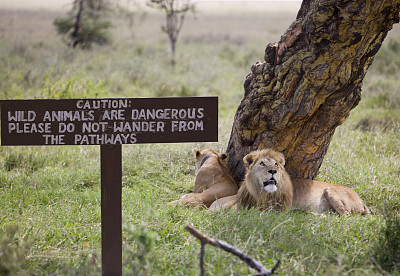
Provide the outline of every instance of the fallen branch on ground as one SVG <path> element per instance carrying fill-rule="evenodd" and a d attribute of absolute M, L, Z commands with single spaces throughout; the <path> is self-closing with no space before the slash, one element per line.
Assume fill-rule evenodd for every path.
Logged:
<path fill-rule="evenodd" d="M 242 260 L 246 262 L 249 266 L 258 271 L 258 273 L 252 276 L 268 276 L 272 275 L 279 265 L 280 263 L 280 259 L 271 270 L 266 269 L 261 263 L 247 255 L 240 250 L 220 240 L 211 238 L 205 235 L 195 228 L 188 223 L 186 223 L 185 230 L 187 231 L 199 240 L 201 244 L 200 263 L 201 275 L 203 276 L 205 274 L 204 267 L 204 248 L 205 244 L 210 244 L 214 246 L 222 249 L 237 256 Z"/>

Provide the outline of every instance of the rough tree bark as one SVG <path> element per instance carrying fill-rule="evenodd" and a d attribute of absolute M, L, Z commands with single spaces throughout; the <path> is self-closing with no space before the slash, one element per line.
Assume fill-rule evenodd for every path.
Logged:
<path fill-rule="evenodd" d="M 287 160 L 286 169 L 292 177 L 315 178 L 325 155 L 336 128 L 348 117 L 350 112 L 360 102 L 362 81 L 378 50 L 392 25 L 399 22 L 400 0 L 304 0 L 296 19 L 282 36 L 278 43 L 270 43 L 266 48 L 264 58 L 265 62 L 254 64 L 244 83 L 245 94 L 236 113 L 230 140 L 227 147 L 228 163 L 236 180 L 239 181 L 243 178 L 244 170 L 242 159 L 247 153 L 253 150 L 271 147 L 284 153 Z"/>

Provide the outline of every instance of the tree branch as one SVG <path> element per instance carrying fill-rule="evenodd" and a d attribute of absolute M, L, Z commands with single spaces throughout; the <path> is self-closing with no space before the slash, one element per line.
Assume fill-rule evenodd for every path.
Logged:
<path fill-rule="evenodd" d="M 252 275 L 263 276 L 267 276 L 272 275 L 279 265 L 280 263 L 280 259 L 271 270 L 266 269 L 261 263 L 244 253 L 240 250 L 232 246 L 227 243 L 220 240 L 211 238 L 205 235 L 201 232 L 192 226 L 187 222 L 184 229 L 195 237 L 200 240 L 202 248 L 206 244 L 210 244 L 214 246 L 222 249 L 226 251 L 235 255 L 245 262 L 259 273 Z M 201 251 L 201 261 L 200 259 L 202 273 L 204 273 L 203 263 L 202 259 L 204 256 L 204 248 Z"/>

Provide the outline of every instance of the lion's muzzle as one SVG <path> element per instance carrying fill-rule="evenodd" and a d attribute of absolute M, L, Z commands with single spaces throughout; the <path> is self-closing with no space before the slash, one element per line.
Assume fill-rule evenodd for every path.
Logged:
<path fill-rule="evenodd" d="M 268 180 L 263 182 L 264 190 L 269 193 L 273 193 L 277 191 L 278 190 L 277 186 L 277 182 L 276 181 L 273 177 L 272 175 L 271 179 Z"/>
<path fill-rule="evenodd" d="M 264 182 L 263 183 L 264 187 L 270 185 L 276 185 L 277 183 L 275 179 L 271 178 L 271 179 Z"/>
<path fill-rule="evenodd" d="M 277 170 L 270 169 L 269 171 L 268 169 L 268 173 L 271 175 L 270 179 L 263 182 L 264 187 L 268 186 L 269 185 L 276 185 L 277 183 L 277 182 L 274 176 L 277 172 Z"/>

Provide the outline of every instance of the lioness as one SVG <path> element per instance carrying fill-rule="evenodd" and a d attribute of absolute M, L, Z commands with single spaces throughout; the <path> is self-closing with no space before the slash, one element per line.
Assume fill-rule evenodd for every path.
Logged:
<path fill-rule="evenodd" d="M 241 206 L 248 207 L 257 206 L 262 208 L 271 207 L 277 210 L 283 210 L 289 208 L 298 208 L 320 213 L 330 211 L 336 211 L 337 213 L 346 215 L 354 213 L 369 214 L 369 210 L 355 191 L 343 186 L 324 182 L 305 179 L 291 179 L 284 167 L 285 161 L 283 154 L 271 149 L 265 149 L 252 152 L 245 156 L 243 160 L 246 168 L 245 178 L 240 187 L 237 195 L 221 199 L 213 203 L 210 209 L 213 210 L 234 206 Z"/>
<path fill-rule="evenodd" d="M 209 207 L 216 199 L 226 197 L 232 195 L 237 194 L 238 190 L 237 186 L 227 166 L 222 159 L 226 159 L 226 154 L 220 154 L 210 149 L 206 149 L 202 151 L 195 148 L 193 152 L 196 158 L 195 171 L 196 178 L 195 180 L 194 193 L 183 195 L 180 199 L 167 203 L 173 205 L 181 204 L 204 207 Z"/>

